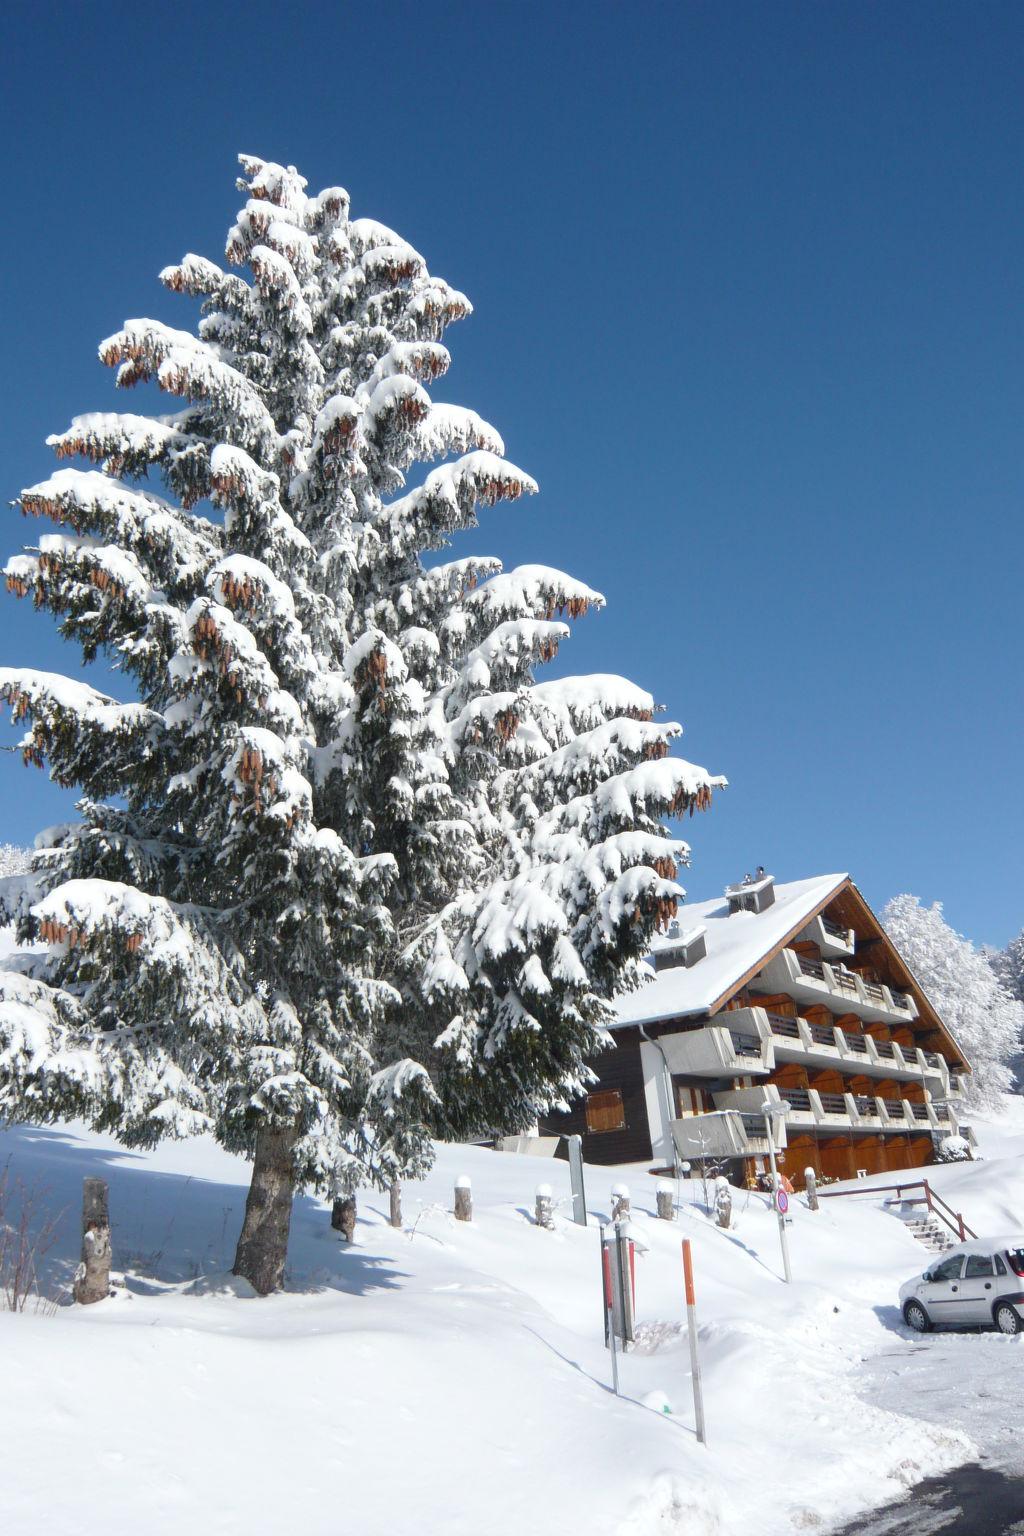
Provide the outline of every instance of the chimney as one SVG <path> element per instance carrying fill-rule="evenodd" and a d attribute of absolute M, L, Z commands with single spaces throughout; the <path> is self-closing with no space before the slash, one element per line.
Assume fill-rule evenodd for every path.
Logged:
<path fill-rule="evenodd" d="M 726 887 L 725 894 L 731 915 L 740 912 L 761 913 L 775 902 L 774 877 L 765 872 L 764 866 L 758 866 L 756 877 L 746 874 L 742 882 Z"/>

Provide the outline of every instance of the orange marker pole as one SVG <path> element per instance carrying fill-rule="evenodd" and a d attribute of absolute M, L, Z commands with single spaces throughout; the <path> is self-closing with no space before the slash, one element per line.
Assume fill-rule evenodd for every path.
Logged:
<path fill-rule="evenodd" d="M 696 1427 L 698 1441 L 706 1445 L 706 1436 L 698 1348 L 696 1309 L 691 1247 L 690 1239 L 683 1239 L 682 1246 L 685 1294 Z"/>

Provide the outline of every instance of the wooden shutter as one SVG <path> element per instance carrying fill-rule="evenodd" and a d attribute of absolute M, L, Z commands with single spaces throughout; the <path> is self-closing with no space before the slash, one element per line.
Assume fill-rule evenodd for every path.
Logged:
<path fill-rule="evenodd" d="M 589 1094 L 586 1100 L 586 1122 L 588 1132 L 592 1134 L 611 1132 L 624 1129 L 626 1124 L 621 1093 L 617 1089 Z"/>

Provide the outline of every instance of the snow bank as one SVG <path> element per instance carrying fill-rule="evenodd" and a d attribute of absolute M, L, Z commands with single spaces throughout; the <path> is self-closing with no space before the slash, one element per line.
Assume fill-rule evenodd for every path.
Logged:
<path fill-rule="evenodd" d="M 0 1133 L 0 1159 L 67 1211 L 55 1267 L 66 1280 L 73 1270 L 81 1177 L 98 1173 L 110 1180 L 116 1263 L 128 1270 L 127 1285 L 112 1302 L 46 1317 L 0 1315 L 0 1346 L 14 1392 L 0 1398 L 0 1429 L 5 1445 L 5 1532 L 79 1529 L 81 1488 L 88 1487 L 94 1525 L 115 1536 L 145 1527 L 154 1536 L 186 1528 L 334 1535 L 340 1522 L 366 1536 L 415 1530 L 422 1536 L 563 1536 L 567 1532 L 722 1536 L 750 1528 L 765 1536 L 825 1525 L 966 1457 L 964 1437 L 885 1413 L 853 1397 L 853 1368 L 899 1335 L 894 1289 L 920 1262 L 921 1250 L 892 1216 L 839 1200 L 815 1215 L 794 1200 L 793 1288 L 780 1283 L 775 1219 L 760 1195 L 734 1194 L 735 1230 L 721 1233 L 693 1200 L 701 1188 L 683 1186 L 677 1223 L 654 1220 L 656 1182 L 639 1169 L 589 1169 L 590 1229 L 572 1226 L 566 1164 L 463 1147 L 442 1148 L 430 1178 L 404 1190 L 405 1230 L 386 1226 L 386 1197 L 363 1193 L 355 1246 L 340 1244 L 319 1201 L 296 1202 L 286 1293 L 264 1302 L 246 1299 L 226 1277 L 244 1203 L 247 1167 L 203 1139 L 131 1154 L 77 1127 Z M 621 1178 L 628 1179 L 638 1238 L 637 1299 L 646 1345 L 621 1360 L 623 1398 L 614 1399 L 601 1331 L 596 1226 Z M 693 1238 L 710 1445 L 702 1449 L 693 1434 L 679 1251 L 681 1235 Z M 456 1224 L 450 1212 L 457 1175 L 473 1181 L 474 1221 Z M 555 1230 L 533 1224 L 533 1195 L 539 1179 L 553 1187 Z"/>

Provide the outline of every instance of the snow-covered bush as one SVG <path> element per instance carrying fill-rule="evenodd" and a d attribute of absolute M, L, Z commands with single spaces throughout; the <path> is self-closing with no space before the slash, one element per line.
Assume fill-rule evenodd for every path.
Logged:
<path fill-rule="evenodd" d="M 951 1135 L 942 1139 L 936 1151 L 937 1160 L 944 1163 L 970 1160 L 972 1154 L 970 1146 L 966 1139 L 958 1135 Z"/>
<path fill-rule="evenodd" d="M 973 1070 L 964 1080 L 964 1100 L 979 1107 L 992 1104 L 1014 1083 L 1010 1064 L 1024 1035 L 1024 1007 L 1003 988 L 985 956 L 945 922 L 940 902 L 925 908 L 915 895 L 899 895 L 884 907 L 881 918 L 892 940 L 917 977 L 935 1008 L 961 1045 Z"/>
<path fill-rule="evenodd" d="M 50 440 L 59 460 L 86 459 L 21 492 L 21 511 L 63 525 L 6 565 L 8 589 L 51 611 L 87 659 L 104 652 L 137 686 L 138 700 L 121 704 L 82 682 L 25 666 L 0 669 L 0 694 L 28 724 L 22 755 L 80 791 L 81 820 L 55 831 L 3 913 L 49 951 L 0 993 L 0 1114 L 85 1117 L 136 1144 L 207 1129 L 256 1161 L 235 1268 L 263 1292 L 279 1284 L 296 1184 L 350 1187 L 355 1177 L 388 1183 L 430 1158 L 429 1135 L 522 1130 L 586 1085 L 585 1058 L 605 1044 L 613 995 L 637 984 L 653 927 L 674 915 L 687 848 L 663 821 L 707 806 L 715 779 L 669 752 L 680 727 L 659 717 L 647 691 L 609 675 L 535 683 L 534 673 L 602 597 L 559 571 L 535 564 L 504 573 L 492 557 L 436 558 L 479 510 L 538 489 L 475 411 L 434 402 L 425 387 L 448 369 L 444 330 L 471 309 L 398 234 L 372 219 L 350 218 L 348 193 L 335 186 L 310 197 L 297 171 L 244 156 L 244 205 L 226 243 L 231 272 L 193 254 L 161 273 L 167 288 L 202 302 L 196 332 L 133 319 L 99 349 L 123 388 L 148 380 L 184 403 L 173 415 L 87 414 Z"/>

